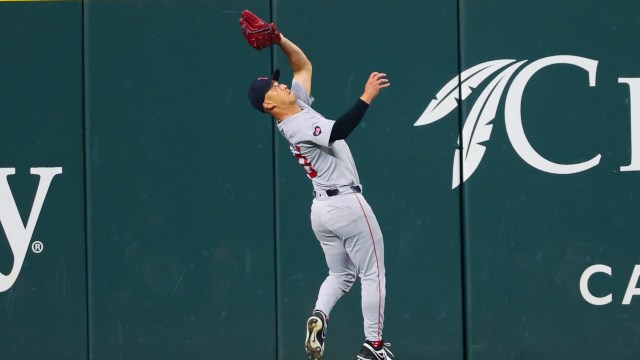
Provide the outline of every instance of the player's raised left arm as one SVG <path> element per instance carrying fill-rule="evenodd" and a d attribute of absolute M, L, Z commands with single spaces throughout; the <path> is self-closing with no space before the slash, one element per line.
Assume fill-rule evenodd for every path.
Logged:
<path fill-rule="evenodd" d="M 303 86 L 307 95 L 311 95 L 312 65 L 302 50 L 295 44 L 283 35 L 281 33 L 281 40 L 278 44 L 283 52 L 287 57 L 293 73 L 293 78 Z"/>

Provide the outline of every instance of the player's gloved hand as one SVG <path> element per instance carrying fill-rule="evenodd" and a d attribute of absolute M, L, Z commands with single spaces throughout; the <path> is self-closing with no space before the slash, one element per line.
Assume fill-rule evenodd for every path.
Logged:
<path fill-rule="evenodd" d="M 273 22 L 268 24 L 248 10 L 244 10 L 239 21 L 243 35 L 246 39 L 250 46 L 258 50 L 268 47 L 281 41 L 280 33 Z"/>

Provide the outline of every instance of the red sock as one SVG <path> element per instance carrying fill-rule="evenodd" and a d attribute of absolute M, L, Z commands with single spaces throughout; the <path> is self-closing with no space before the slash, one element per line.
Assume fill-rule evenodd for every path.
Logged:
<path fill-rule="evenodd" d="M 378 340 L 380 341 L 371 341 L 371 343 L 375 349 L 380 349 L 382 346 L 382 340 Z"/>

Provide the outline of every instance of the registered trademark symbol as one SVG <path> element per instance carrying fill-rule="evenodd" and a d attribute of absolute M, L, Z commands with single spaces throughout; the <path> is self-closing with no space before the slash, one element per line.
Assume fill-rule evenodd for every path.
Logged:
<path fill-rule="evenodd" d="M 32 246 L 32 251 L 35 253 L 40 253 L 43 251 L 44 247 L 43 243 L 39 241 L 35 241 L 34 243 L 33 241 L 31 248 Z"/>

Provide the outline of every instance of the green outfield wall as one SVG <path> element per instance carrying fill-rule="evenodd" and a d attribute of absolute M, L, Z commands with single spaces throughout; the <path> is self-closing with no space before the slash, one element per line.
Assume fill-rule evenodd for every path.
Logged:
<path fill-rule="evenodd" d="M 280 68 L 285 83 L 292 79 L 287 60 L 277 48 L 258 52 L 247 45 L 237 24 L 242 8 L 272 21 L 305 52 L 313 64 L 314 108 L 329 118 L 339 117 L 360 95 L 371 71 L 387 72 L 392 85 L 377 98 L 349 140 L 368 202 L 372 205 L 384 234 L 387 281 L 385 336 L 398 359 L 479 360 L 636 360 L 640 351 L 640 137 L 640 5 L 639 1 L 553 0 L 364 1 L 222 0 L 0 2 L 0 273 L 0 360 L 226 359 L 303 359 L 304 323 L 312 310 L 319 286 L 327 274 L 322 251 L 310 227 L 311 186 L 270 117 L 255 112 L 246 100 L 247 87 L 254 78 Z M 324 359 L 353 359 L 363 339 L 359 284 L 332 311 Z"/>

